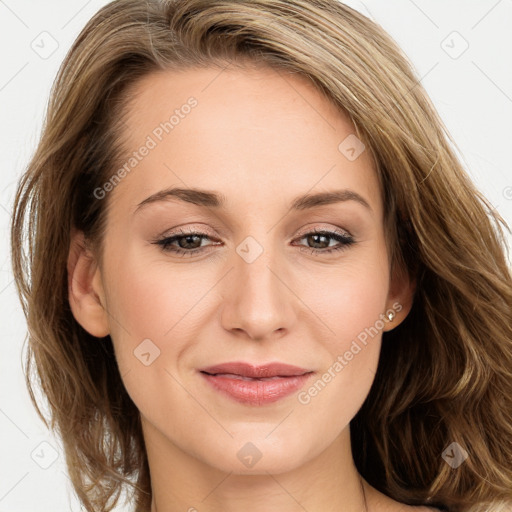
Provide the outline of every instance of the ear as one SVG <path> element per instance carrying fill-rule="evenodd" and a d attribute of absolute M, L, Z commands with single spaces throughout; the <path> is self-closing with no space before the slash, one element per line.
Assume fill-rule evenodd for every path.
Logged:
<path fill-rule="evenodd" d="M 390 287 L 387 302 L 387 309 L 384 315 L 385 319 L 385 323 L 384 332 L 392 330 L 403 322 L 409 313 L 412 307 L 416 286 L 416 281 L 410 277 L 408 272 L 402 268 L 395 268 L 392 272 L 390 280 Z M 391 311 L 395 313 L 394 318 L 390 321 L 386 315 Z"/>
<path fill-rule="evenodd" d="M 67 269 L 68 277 L 68 296 L 72 312 L 76 320 L 87 332 L 96 337 L 106 337 L 110 332 L 105 297 L 103 289 L 100 269 L 92 252 L 87 248 L 83 232 L 74 229 L 71 235 L 70 247 L 68 257 Z"/>

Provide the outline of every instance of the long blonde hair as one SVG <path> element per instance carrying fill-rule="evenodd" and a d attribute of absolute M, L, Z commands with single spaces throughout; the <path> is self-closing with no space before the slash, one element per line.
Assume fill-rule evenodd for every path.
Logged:
<path fill-rule="evenodd" d="M 85 26 L 69 52 L 54 83 L 41 139 L 16 194 L 12 227 L 12 259 L 16 283 L 28 324 L 27 384 L 37 409 L 33 385 L 42 386 L 52 412 L 47 422 L 63 439 L 70 476 L 77 494 L 88 511 L 111 511 L 123 489 L 131 489 L 136 510 L 148 510 L 151 500 L 150 478 L 138 411 L 123 387 L 109 336 L 99 343 L 75 321 L 68 302 L 67 259 L 72 228 L 82 230 L 90 242 L 101 248 L 108 198 L 98 201 L 93 192 L 111 176 L 122 149 L 120 135 L 130 87 L 149 72 L 211 66 L 239 65 L 251 61 L 306 77 L 332 103 L 349 116 L 375 162 L 384 197 L 386 231 L 393 269 L 406 270 L 418 283 L 411 313 L 399 327 L 384 335 L 378 370 L 368 397 L 351 424 L 353 454 L 358 470 L 371 485 L 398 501 L 413 505 L 425 504 L 455 511 L 482 511 L 512 500 L 512 279 L 505 252 L 504 230 L 509 227 L 471 182 L 451 148 L 454 143 L 414 73 L 408 59 L 380 26 L 336 0 L 117 0 L 102 8 Z M 455 470 L 441 456 L 451 442 L 458 442 L 470 456 Z"/>

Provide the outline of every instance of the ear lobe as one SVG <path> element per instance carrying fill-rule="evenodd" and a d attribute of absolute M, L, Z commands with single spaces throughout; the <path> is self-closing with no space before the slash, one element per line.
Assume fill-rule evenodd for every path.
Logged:
<path fill-rule="evenodd" d="M 391 280 L 387 303 L 387 311 L 393 311 L 395 314 L 393 320 L 390 321 L 386 319 L 385 323 L 384 332 L 392 330 L 403 322 L 409 313 L 412 307 L 416 286 L 416 280 L 410 277 L 408 272 L 403 269 L 398 269 L 393 272 Z"/>
<path fill-rule="evenodd" d="M 110 332 L 106 305 L 101 278 L 101 273 L 93 254 L 86 246 L 83 232 L 76 230 L 72 232 L 67 264 L 68 282 L 68 298 L 73 315 L 77 321 L 87 332 L 96 337 L 106 337 Z"/>

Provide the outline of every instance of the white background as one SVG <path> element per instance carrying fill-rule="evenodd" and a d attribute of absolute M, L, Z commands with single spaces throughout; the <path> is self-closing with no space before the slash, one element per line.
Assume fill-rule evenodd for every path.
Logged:
<path fill-rule="evenodd" d="M 3 242 L 0 249 L 0 311 L 2 330 L 0 366 L 0 512 L 73 511 L 81 509 L 70 490 L 60 442 L 49 434 L 33 410 L 25 387 L 21 364 L 26 327 L 12 279 L 8 243 L 10 215 L 16 184 L 36 145 L 52 80 L 69 47 L 87 21 L 106 2 L 101 0 L 59 1 L 0 0 L 0 43 L 2 62 L 0 69 L 0 139 L 1 163 L 0 226 Z M 512 223 L 512 71 L 512 0 L 368 0 L 361 2 L 355 0 L 346 2 L 377 22 L 396 40 L 413 62 L 418 77 L 432 99 L 459 149 L 467 170 L 506 222 Z M 53 54 L 40 56 L 33 48 L 49 53 L 56 46 Z M 455 58 L 467 46 L 467 50 Z"/>

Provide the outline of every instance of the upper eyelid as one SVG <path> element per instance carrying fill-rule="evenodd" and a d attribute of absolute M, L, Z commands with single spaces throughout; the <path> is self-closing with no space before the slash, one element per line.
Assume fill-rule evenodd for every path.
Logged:
<path fill-rule="evenodd" d="M 335 237 L 344 236 L 348 239 L 355 241 L 355 237 L 348 231 L 342 228 L 322 228 L 315 227 L 306 230 L 296 235 L 289 241 L 294 242 L 301 239 L 310 234 L 322 234 L 335 239 Z M 195 235 L 201 237 L 204 242 L 205 239 L 213 242 L 210 246 L 218 245 L 218 242 L 222 242 L 218 238 L 200 230 L 192 230 L 187 231 L 172 233 L 168 235 L 165 235 L 154 241 L 159 242 L 170 240 L 174 241 L 183 237 Z M 195 249 L 199 250 L 200 248 Z"/>
<path fill-rule="evenodd" d="M 159 238 L 167 238 L 190 235 L 198 235 L 207 236 L 212 239 L 217 239 L 216 235 L 209 233 L 207 229 L 203 228 L 184 228 L 178 227 L 176 231 L 168 234 L 164 234 Z M 348 236 L 354 236 L 351 232 L 345 228 L 337 227 L 323 227 L 316 226 L 300 230 L 298 234 L 294 235 L 294 239 L 301 236 L 315 232 L 320 233 L 326 232 L 331 233 L 339 234 L 338 231 L 342 232 Z M 226 236 L 221 234 L 220 236 Z"/>
<path fill-rule="evenodd" d="M 323 228 L 313 227 L 315 228 L 311 228 L 304 230 L 305 231 L 299 233 L 296 237 L 300 237 L 311 233 L 318 233 L 320 234 L 325 233 L 330 234 L 328 233 L 339 234 L 339 230 L 348 236 L 352 236 L 352 235 L 347 229 L 343 228 L 335 227 L 337 228 Z"/>

